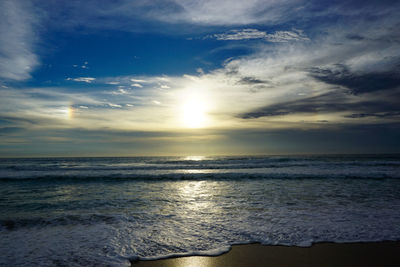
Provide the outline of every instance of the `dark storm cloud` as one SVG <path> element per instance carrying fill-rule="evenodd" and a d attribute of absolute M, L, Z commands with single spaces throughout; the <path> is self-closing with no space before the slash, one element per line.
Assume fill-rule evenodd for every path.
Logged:
<path fill-rule="evenodd" d="M 375 91 L 391 89 L 395 88 L 400 87 L 400 73 L 398 69 L 394 69 L 387 71 L 382 72 L 356 73 L 350 71 L 349 68 L 342 64 L 335 64 L 333 69 L 325 68 L 314 67 L 309 70 L 310 75 L 314 78 L 323 82 L 330 84 L 337 85 L 345 87 L 349 89 L 351 93 L 356 94 L 361 94 Z"/>
<path fill-rule="evenodd" d="M 348 117 L 352 118 L 371 117 L 394 117 L 398 116 L 400 112 L 400 108 L 396 101 L 392 102 L 389 102 L 383 99 L 381 100 L 367 100 L 356 102 L 349 101 L 346 96 L 346 94 L 335 92 L 307 98 L 270 105 L 263 108 L 257 109 L 237 116 L 244 119 L 286 115 L 298 113 L 316 113 L 318 112 L 323 113 L 347 111 L 354 113 Z"/>
<path fill-rule="evenodd" d="M 360 35 L 356 34 L 349 34 L 345 36 L 347 37 L 346 38 L 350 40 L 361 41 L 366 39 L 366 38 Z"/>
<path fill-rule="evenodd" d="M 241 84 L 254 85 L 263 84 L 270 83 L 267 81 L 263 80 L 252 77 L 244 77 L 242 78 L 237 82 Z"/>
<path fill-rule="evenodd" d="M 400 116 L 400 111 L 396 111 L 398 112 L 393 112 L 375 113 L 365 113 L 353 114 L 345 116 L 345 117 L 350 118 L 361 118 L 370 117 L 383 118 L 392 117 L 396 117 Z"/>

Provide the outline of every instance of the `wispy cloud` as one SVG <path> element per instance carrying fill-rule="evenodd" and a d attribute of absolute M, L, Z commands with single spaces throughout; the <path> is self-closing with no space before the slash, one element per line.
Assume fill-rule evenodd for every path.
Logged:
<path fill-rule="evenodd" d="M 176 8 L 175 16 L 167 17 L 166 14 L 159 14 L 159 19 L 171 22 L 184 21 L 188 23 L 211 25 L 241 25 L 263 23 L 275 23 L 284 19 L 286 19 L 283 14 L 287 15 L 290 11 L 290 9 L 295 9 L 296 5 L 299 5 L 299 1 L 293 0 L 272 1 L 260 0 L 236 1 L 234 0 L 194 1 L 174 0 L 174 4 L 181 9 Z"/>
<path fill-rule="evenodd" d="M 310 40 L 303 32 L 299 30 L 287 31 L 277 31 L 269 35 L 267 32 L 256 29 L 242 29 L 238 30 L 236 29 L 225 33 L 209 35 L 207 38 L 214 38 L 218 40 L 231 41 L 243 40 L 258 39 L 262 39 L 269 42 L 279 42 L 300 41 L 305 41 Z"/>
<path fill-rule="evenodd" d="M 157 76 L 128 76 L 92 78 L 88 77 L 69 78 L 71 80 L 86 83 L 95 82 L 100 87 L 83 93 L 59 92 L 63 89 L 19 90 L 3 89 L 1 103 L 2 113 L 9 116 L 12 110 L 15 117 L 28 119 L 43 127 L 47 127 L 49 119 L 54 120 L 53 127 L 62 127 L 122 129 L 170 130 L 181 126 L 182 107 L 189 104 L 194 99 L 205 103 L 204 111 L 209 120 L 207 127 L 211 129 L 230 129 L 253 128 L 262 129 L 295 128 L 300 126 L 304 129 L 316 127 L 322 123 L 331 125 L 362 124 L 387 123 L 393 123 L 398 120 L 400 91 L 398 66 L 400 62 L 400 51 L 396 25 L 399 21 L 395 15 L 389 19 L 379 19 L 363 22 L 363 28 L 355 23 L 351 26 L 339 23 L 329 27 L 314 28 L 314 32 L 319 31 L 329 32 L 329 35 L 314 35 L 309 42 L 284 42 L 276 46 L 262 41 L 254 52 L 248 55 L 230 59 L 220 68 L 206 72 L 199 72 L 195 75 Z M 66 119 L 67 109 L 71 107 L 76 108 L 74 120 Z M 21 120 L 7 127 L 21 127 Z M 108 83 L 118 84 L 116 89 Z M 133 89 L 131 84 L 141 84 Z M 78 108 L 83 105 L 90 108 Z"/>
<path fill-rule="evenodd" d="M 36 5 L 47 13 L 50 22 L 48 27 L 76 29 L 78 25 L 81 30 L 88 29 L 114 29 L 137 32 L 150 31 L 177 34 L 197 33 L 202 26 L 242 27 L 255 27 L 250 25 L 276 26 L 295 25 L 300 28 L 306 29 L 314 19 L 317 23 L 326 22 L 333 18 L 356 18 L 361 15 L 374 16 L 383 16 L 392 9 L 397 9 L 399 4 L 395 1 L 391 1 L 389 6 L 387 1 L 374 0 L 361 2 L 357 0 L 341 1 L 295 0 L 250 0 L 246 1 L 228 0 L 200 0 L 196 1 L 178 0 L 146 0 L 132 1 L 128 0 L 112 1 L 104 1 L 100 4 L 95 0 L 86 1 L 37 1 Z M 293 38 L 292 33 L 282 31 L 275 36 L 270 36 L 271 40 L 287 40 Z M 216 28 L 210 27 L 200 29 L 206 33 Z M 319 18 L 326 18 L 326 20 L 319 20 Z"/>
<path fill-rule="evenodd" d="M 142 79 L 136 79 L 132 78 L 129 80 L 135 83 L 144 83 L 147 81 Z"/>
<path fill-rule="evenodd" d="M 127 0 L 117 1 L 104 1 L 100 6 L 97 1 L 90 0 L 82 2 L 78 1 L 48 2 L 47 1 L 40 3 L 44 7 L 53 11 L 51 15 L 56 20 L 63 11 L 63 19 L 59 24 L 53 26 L 62 26 L 73 27 L 77 25 L 84 25 L 87 27 L 96 28 L 100 27 L 107 28 L 116 28 L 137 31 L 144 26 L 151 29 L 151 24 L 146 25 L 138 22 L 143 21 L 154 21 L 178 24 L 187 23 L 191 24 L 212 25 L 236 25 L 251 24 L 269 21 L 275 21 L 284 18 L 281 13 L 286 10 L 290 10 L 299 0 L 284 0 L 278 1 L 256 0 L 241 1 L 229 0 L 203 0 L 195 1 L 175 0 L 159 1 L 149 0 L 131 1 Z"/>
<path fill-rule="evenodd" d="M 272 34 L 268 34 L 266 38 L 265 39 L 270 42 L 280 42 L 299 41 L 309 41 L 310 39 L 300 30 L 296 30 L 292 31 L 277 31 Z"/>
<path fill-rule="evenodd" d="M 272 34 L 253 29 L 236 30 L 217 38 L 229 40 L 242 40 L 255 38 L 281 41 L 279 47 L 261 42 L 253 53 L 226 61 L 223 67 L 207 72 L 200 72 L 196 75 L 124 77 L 99 78 L 98 82 L 113 80 L 119 82 L 121 86 L 131 86 L 132 82 L 143 85 L 123 96 L 131 102 L 120 102 L 134 105 L 147 117 L 162 114 L 164 124 L 176 125 L 180 107 L 184 104 L 190 94 L 207 99 L 207 112 L 211 122 L 208 127 L 224 127 L 285 128 L 298 127 L 300 123 L 302 128 L 313 127 L 317 124 L 377 123 L 377 118 L 382 123 L 392 123 L 398 120 L 399 109 L 396 104 L 400 99 L 400 84 L 398 66 L 400 62 L 399 42 L 395 25 L 399 22 L 395 15 L 389 19 L 383 18 L 358 24 L 339 23 L 329 27 L 323 26 L 313 28 L 314 32 L 329 32 L 329 34 L 316 35 L 307 42 L 289 42 L 298 37 L 302 40 L 308 39 L 302 31 L 278 31 Z M 155 104 L 154 99 L 163 105 L 148 105 Z"/>
<path fill-rule="evenodd" d="M 97 78 L 89 77 L 80 77 L 76 78 L 68 78 L 65 80 L 72 81 L 81 82 L 90 83 L 94 82 L 96 79 Z"/>
<path fill-rule="evenodd" d="M 232 30 L 226 33 L 216 34 L 207 37 L 212 38 L 214 38 L 218 40 L 239 40 L 258 39 L 262 39 L 266 38 L 267 34 L 266 32 L 257 30 L 258 29 L 244 29 L 240 30 Z"/>
<path fill-rule="evenodd" d="M 35 44 L 37 41 L 37 27 L 39 22 L 39 18 L 35 12 L 33 12 L 35 7 L 27 1 L 4 0 L 0 2 L 0 37 L 0 78 L 14 80 L 24 80 L 30 78 L 30 74 L 39 63 L 39 60 L 34 51 Z"/>
<path fill-rule="evenodd" d="M 123 88 L 118 88 L 117 90 L 112 92 L 112 94 L 117 95 L 122 95 L 130 93 L 125 89 Z"/>
<path fill-rule="evenodd" d="M 108 103 L 109 106 L 115 108 L 122 108 L 122 106 L 118 104 L 110 103 Z"/>
<path fill-rule="evenodd" d="M 250 56 L 232 60 L 227 63 L 222 71 L 223 75 L 237 80 L 237 84 L 246 84 L 249 91 L 264 99 L 264 103 L 254 101 L 255 106 L 246 112 L 239 113 L 238 117 L 245 119 L 271 121 L 291 122 L 300 121 L 327 121 L 331 123 L 377 123 L 377 118 L 382 122 L 389 122 L 394 123 L 399 117 L 399 109 L 396 103 L 400 100 L 400 75 L 398 68 L 400 61 L 400 50 L 393 50 L 400 47 L 400 41 L 396 40 L 398 19 L 393 15 L 388 17 L 373 21 L 363 21 L 363 23 L 344 26 L 339 24 L 329 28 L 329 36 L 320 36 L 306 44 L 298 43 L 271 48 L 266 46 Z"/>
<path fill-rule="evenodd" d="M 50 18 L 59 22 L 50 26 L 55 27 L 63 27 L 74 28 L 78 25 L 90 28 L 98 28 L 117 29 L 127 31 L 159 31 L 167 30 L 176 34 L 176 27 L 185 30 L 181 32 L 196 32 L 196 28 L 185 26 L 189 25 L 210 26 L 233 26 L 261 24 L 266 25 L 277 25 L 300 18 L 306 20 L 311 14 L 320 13 L 319 1 L 289 0 L 272 1 L 268 0 L 249 0 L 245 1 L 227 0 L 200 0 L 196 1 L 178 0 L 168 0 L 164 1 L 148 0 L 132 1 L 128 0 L 114 1 L 103 1 L 100 6 L 96 0 L 89 0 L 85 1 L 61 1 L 55 2 L 43 1 L 39 3 L 42 9 L 51 10 Z"/>
<path fill-rule="evenodd" d="M 0 126 L 4 126 L 5 117 L 7 119 L 7 127 L 52 128 L 50 129 L 67 128 L 98 129 L 104 128 L 115 129 L 155 129 L 168 128 L 168 124 L 174 120 L 175 104 L 172 96 L 160 90 L 157 83 L 159 77 L 151 77 L 154 81 L 153 86 L 135 91 L 121 88 L 111 90 L 107 87 L 100 87 L 84 92 L 71 92 L 65 88 L 21 88 L 17 90 L 13 88 L 0 88 Z M 130 77 L 124 77 L 122 81 L 130 82 Z"/>
<path fill-rule="evenodd" d="M 68 78 L 68 80 L 85 83 L 108 84 L 108 95 L 89 96 L 101 104 L 97 106 L 110 107 L 109 103 L 117 103 L 122 110 L 129 105 L 134 105 L 141 114 L 150 114 L 150 104 L 154 108 L 154 99 L 162 103 L 154 113 L 165 119 L 177 110 L 171 111 L 185 101 L 183 95 L 192 88 L 205 95 L 210 105 L 208 112 L 217 122 L 221 118 L 234 123 L 240 120 L 279 120 L 300 119 L 299 113 L 309 115 L 319 113 L 321 117 L 328 116 L 330 121 L 342 121 L 350 118 L 351 114 L 396 114 L 397 110 L 384 110 L 381 104 L 369 109 L 364 95 L 368 94 L 379 102 L 398 100 L 399 76 L 398 68 L 400 60 L 399 37 L 397 12 L 398 4 L 389 9 L 379 9 L 374 21 L 357 17 L 361 12 L 371 14 L 371 7 L 354 10 L 352 14 L 346 13 L 342 5 L 313 12 L 325 12 L 324 14 L 337 14 L 342 12 L 343 19 L 333 24 L 314 25 L 307 29 L 307 35 L 300 30 L 263 31 L 255 28 L 236 29 L 210 36 L 218 40 L 234 41 L 245 40 L 263 40 L 251 54 L 227 61 L 222 68 L 206 72 L 200 70 L 197 75 L 159 76 L 132 76 L 100 78 L 86 77 Z M 111 20 L 118 14 L 124 17 L 136 12 L 133 7 L 149 7 L 153 12 L 143 14 L 141 18 L 151 20 L 162 20 L 170 23 L 179 22 L 211 25 L 245 25 L 249 23 L 272 24 L 284 20 L 283 16 L 293 12 L 289 7 L 301 7 L 302 1 L 253 1 L 170 1 L 164 4 L 169 7 L 162 11 L 149 1 L 121 1 L 114 4 L 110 2 L 98 7 L 91 1 L 79 4 L 82 12 L 89 10 L 89 6 L 94 8 L 94 13 L 84 19 L 92 20 L 87 26 L 91 26 L 100 12 Z M 65 12 L 73 17 L 77 4 L 72 2 L 53 5 L 66 5 L 69 9 Z M 24 39 L 31 26 L 17 27 L 21 31 L 14 40 Z M 309 6 L 316 6 L 315 1 L 299 9 L 306 19 L 310 14 Z M 18 10 L 11 1 L 2 1 L 11 8 L 1 10 Z M 93 107 L 88 103 L 75 101 L 75 105 Z M 18 17 L 9 12 L 4 15 L 14 19 Z M 126 86 L 112 90 L 110 85 Z M 312 109 L 305 108 L 308 103 L 314 103 Z M 374 116 L 360 116 L 361 119 L 370 119 Z M 276 47 L 266 42 L 279 42 Z M 4 70 L 2 75 L 11 75 L 9 71 Z M 325 118 L 315 118 L 314 121 L 321 121 Z M 324 96 L 334 96 L 328 101 Z M 32 51 L 24 47 L 18 50 Z M 160 108 L 171 109 L 167 113 Z M 338 103 L 347 104 L 345 109 Z M 29 71 L 23 71 L 24 75 L 28 75 Z M 111 98 L 103 100 L 99 97 L 107 97 Z M 20 18 L 19 23 L 27 21 Z M 360 102 L 368 108 L 362 108 Z M 171 14 L 178 15 L 172 19 Z M 328 108 L 328 104 L 335 108 Z M 135 90 L 126 88 L 135 87 Z"/>

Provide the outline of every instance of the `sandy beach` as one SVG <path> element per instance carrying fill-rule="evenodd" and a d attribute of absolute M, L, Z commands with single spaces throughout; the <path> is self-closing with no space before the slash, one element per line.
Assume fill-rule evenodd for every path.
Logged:
<path fill-rule="evenodd" d="M 400 242 L 386 241 L 384 242 L 354 243 L 341 244 L 329 243 L 314 244 L 312 247 L 305 248 L 297 247 L 275 246 L 266 246 L 258 244 L 240 245 L 233 246 L 231 250 L 227 253 L 222 255 L 213 257 L 199 256 L 182 257 L 151 261 L 132 262 L 132 266 L 145 267 L 182 267 L 186 266 L 197 267 L 211 267 L 266 266 L 270 267 L 277 266 L 281 267 L 286 266 L 346 266 L 400 266 Z"/>

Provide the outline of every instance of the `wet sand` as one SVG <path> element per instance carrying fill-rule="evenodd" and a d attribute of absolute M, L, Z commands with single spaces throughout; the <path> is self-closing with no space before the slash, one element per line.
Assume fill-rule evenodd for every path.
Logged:
<path fill-rule="evenodd" d="M 384 241 L 386 242 L 356 243 L 339 244 L 331 243 L 325 243 L 315 244 L 311 247 L 307 248 L 279 246 L 266 246 L 258 244 L 241 245 L 233 246 L 229 252 L 219 256 L 194 256 L 174 258 L 160 260 L 133 262 L 131 266 L 146 267 L 228 267 L 251 266 L 262 266 L 271 267 L 294 266 L 298 267 L 305 266 L 309 267 L 334 266 L 364 266 L 400 266 L 400 242 Z"/>

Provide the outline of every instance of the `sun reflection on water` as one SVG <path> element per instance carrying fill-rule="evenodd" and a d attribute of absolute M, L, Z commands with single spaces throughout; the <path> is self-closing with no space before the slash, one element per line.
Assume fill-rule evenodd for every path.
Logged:
<path fill-rule="evenodd" d="M 177 264 L 174 266 L 189 267 L 210 267 L 215 266 L 215 262 L 213 258 L 209 257 L 194 256 L 190 257 L 184 257 L 171 260 L 173 261 Z"/>
<path fill-rule="evenodd" d="M 190 181 L 182 185 L 179 189 L 179 196 L 181 200 L 181 203 L 184 203 L 184 208 L 188 212 L 199 215 L 203 212 L 208 212 L 216 208 L 215 202 L 214 204 L 212 200 L 214 193 L 215 195 L 215 190 L 211 187 L 209 182 L 203 181 Z"/>
<path fill-rule="evenodd" d="M 184 160 L 191 161 L 201 161 L 205 159 L 205 156 L 188 156 L 184 158 Z"/>

